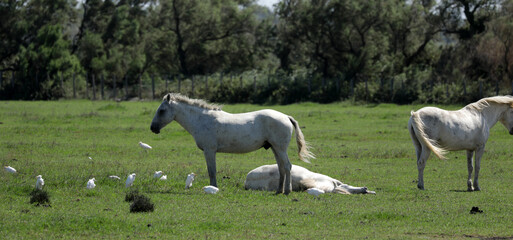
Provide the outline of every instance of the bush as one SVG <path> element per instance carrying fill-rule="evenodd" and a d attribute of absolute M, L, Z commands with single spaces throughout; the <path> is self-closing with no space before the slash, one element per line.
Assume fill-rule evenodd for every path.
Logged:
<path fill-rule="evenodd" d="M 130 206 L 130 212 L 134 213 L 135 212 L 153 212 L 154 210 L 154 205 L 149 198 L 143 195 L 136 195 L 135 198 Z"/>
<path fill-rule="evenodd" d="M 49 194 L 44 190 L 35 189 L 29 194 L 31 195 L 30 202 L 31 204 L 36 203 L 37 203 L 37 206 L 41 205 L 39 204 L 50 203 Z"/>
<path fill-rule="evenodd" d="M 126 194 L 125 199 L 126 202 L 130 202 L 134 201 L 136 197 L 140 195 L 138 191 L 139 190 L 131 190 Z"/>

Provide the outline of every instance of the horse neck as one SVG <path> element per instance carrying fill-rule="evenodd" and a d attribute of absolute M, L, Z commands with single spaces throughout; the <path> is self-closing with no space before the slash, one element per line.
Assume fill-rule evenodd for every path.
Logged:
<path fill-rule="evenodd" d="M 483 117 L 487 123 L 490 129 L 491 128 L 496 124 L 501 117 L 504 112 L 508 109 L 508 106 L 501 104 L 492 104 L 487 107 L 483 108 L 481 111 Z"/>
<path fill-rule="evenodd" d="M 178 102 L 174 107 L 176 112 L 175 115 L 175 121 L 179 123 L 186 131 L 193 135 L 198 129 L 201 125 L 200 122 L 203 118 L 198 117 L 198 115 L 203 115 L 207 116 L 206 112 L 208 110 L 199 107 Z"/>

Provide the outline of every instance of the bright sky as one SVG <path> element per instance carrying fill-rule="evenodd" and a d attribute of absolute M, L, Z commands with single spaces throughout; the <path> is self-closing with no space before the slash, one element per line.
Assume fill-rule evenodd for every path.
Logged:
<path fill-rule="evenodd" d="M 257 4 L 265 6 L 271 9 L 271 10 L 273 9 L 272 5 L 280 1 L 278 0 L 257 0 Z"/>

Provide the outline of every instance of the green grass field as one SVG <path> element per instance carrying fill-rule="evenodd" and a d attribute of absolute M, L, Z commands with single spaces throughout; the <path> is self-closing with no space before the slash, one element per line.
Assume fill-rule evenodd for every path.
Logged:
<path fill-rule="evenodd" d="M 480 181 L 482 192 L 466 192 L 466 152 L 451 152 L 446 161 L 430 157 L 425 172 L 425 192 L 416 188 L 417 170 L 414 150 L 407 128 L 410 111 L 423 106 L 369 105 L 338 103 L 326 105 L 307 103 L 283 106 L 225 105 L 222 110 L 235 113 L 270 108 L 292 115 L 299 123 L 317 158 L 310 164 L 299 161 L 295 141 L 290 142 L 289 155 L 292 163 L 332 177 L 354 186 L 366 186 L 377 195 L 346 195 L 324 194 L 319 201 L 304 192 L 294 192 L 287 196 L 266 192 L 244 190 L 243 183 L 247 173 L 258 166 L 275 163 L 272 152 L 263 149 L 247 154 L 217 154 L 217 162 L 219 193 L 215 195 L 204 194 L 201 188 L 209 183 L 204 157 L 191 136 L 174 121 L 157 135 L 148 129 L 159 102 L 99 102 L 81 101 L 30 102 L 8 101 L 0 103 L 0 164 L 15 167 L 19 173 L 14 175 L 2 170 L 0 174 L 0 238 L 9 239 L 59 238 L 82 239 L 152 239 L 246 239 L 250 238 L 285 239 L 465 239 L 473 238 L 498 239 L 513 238 L 513 148 L 513 139 L 499 122 L 493 129 L 482 162 Z M 124 180 L 132 172 L 137 174 L 133 188 L 150 197 L 156 209 L 150 213 L 129 213 L 129 203 L 124 201 L 126 190 Z M 43 175 L 51 201 L 50 206 L 36 206 L 28 203 L 38 174 Z M 192 188 L 184 191 L 185 177 L 192 171 L 198 174 Z M 167 181 L 154 181 L 152 175 L 155 170 L 163 170 L 168 177 Z M 85 189 L 87 180 L 93 177 L 97 179 L 97 187 L 92 190 Z M 147 152 L 138 147 L 139 140 L 150 144 L 154 148 Z M 468 214 L 473 205 L 484 211 L 480 214 Z M 109 180 L 108 175 L 119 175 L 122 181 Z M 443 106 L 451 110 L 462 106 Z"/>

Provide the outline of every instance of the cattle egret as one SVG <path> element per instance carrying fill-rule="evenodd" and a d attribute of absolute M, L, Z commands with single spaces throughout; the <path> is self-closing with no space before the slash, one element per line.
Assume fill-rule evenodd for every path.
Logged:
<path fill-rule="evenodd" d="M 12 173 L 16 173 L 17 172 L 16 169 L 15 169 L 12 167 L 8 166 L 4 166 L 4 168 L 7 172 Z"/>
<path fill-rule="evenodd" d="M 152 149 L 152 147 L 145 143 L 141 142 L 139 142 L 139 145 L 144 149 Z"/>
<path fill-rule="evenodd" d="M 192 173 L 190 175 L 189 173 L 186 180 L 185 189 L 187 189 L 191 187 L 193 182 L 196 175 L 197 174 Z"/>
<path fill-rule="evenodd" d="M 108 177 L 111 179 L 121 180 L 119 179 L 121 178 L 115 175 L 112 175 Z"/>
<path fill-rule="evenodd" d="M 160 179 L 161 180 L 167 180 L 167 175 L 163 175 Z"/>
<path fill-rule="evenodd" d="M 163 174 L 163 172 L 161 171 L 155 171 L 154 176 L 152 177 L 156 178 L 160 178 Z"/>
<path fill-rule="evenodd" d="M 42 190 L 42 189 L 44 185 L 44 180 L 41 175 L 39 175 L 35 178 L 37 179 L 36 184 L 36 189 L 41 190 Z"/>
<path fill-rule="evenodd" d="M 95 178 L 91 178 L 93 179 L 89 179 L 89 181 L 87 183 L 87 189 L 91 189 L 95 188 L 96 184 L 95 186 Z"/>
<path fill-rule="evenodd" d="M 203 189 L 206 193 L 211 194 L 216 194 L 219 190 L 217 187 L 213 186 L 209 185 L 211 186 L 204 186 Z"/>
<path fill-rule="evenodd" d="M 127 188 L 132 186 L 135 179 L 136 174 L 134 173 L 130 174 L 127 178 L 126 183 L 125 183 Z"/>
<path fill-rule="evenodd" d="M 314 197 L 319 197 L 319 195 L 323 194 L 326 192 L 322 190 L 317 188 L 309 188 L 308 190 L 307 188 L 307 193 L 316 196 Z"/>
<path fill-rule="evenodd" d="M 89 156 L 88 158 L 91 160 L 93 160 L 92 157 Z"/>

